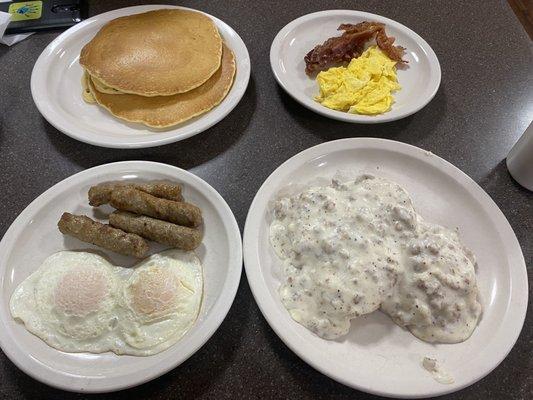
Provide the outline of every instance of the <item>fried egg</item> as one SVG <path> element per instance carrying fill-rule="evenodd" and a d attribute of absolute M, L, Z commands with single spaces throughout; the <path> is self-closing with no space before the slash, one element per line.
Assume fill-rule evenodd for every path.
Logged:
<path fill-rule="evenodd" d="M 58 252 L 48 257 L 38 269 L 17 287 L 10 300 L 11 313 L 14 318 L 22 321 L 27 329 L 53 347 L 66 352 L 85 352 L 99 353 L 111 351 L 117 354 L 142 355 L 156 354 L 176 343 L 193 325 L 198 315 L 201 304 L 203 288 L 202 268 L 200 262 L 194 253 L 177 250 L 170 250 L 151 256 L 134 268 L 115 267 L 102 257 L 92 253 L 69 251 Z"/>
<path fill-rule="evenodd" d="M 128 345 L 142 352 L 160 351 L 170 346 L 180 339 L 190 328 L 196 319 L 201 303 L 203 287 L 201 265 L 194 253 L 175 250 L 169 250 L 150 257 L 141 263 L 127 281 L 123 289 L 123 303 L 128 312 L 121 322 L 121 327 Z"/>

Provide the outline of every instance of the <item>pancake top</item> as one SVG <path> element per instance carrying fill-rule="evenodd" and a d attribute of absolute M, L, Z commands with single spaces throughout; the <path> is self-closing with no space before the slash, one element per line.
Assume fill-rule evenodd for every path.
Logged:
<path fill-rule="evenodd" d="M 222 40 L 214 23 L 210 18 L 198 12 L 176 9 L 162 9 L 118 18 L 107 23 L 81 51 L 80 64 L 92 75 L 108 86 L 123 92 L 148 96 L 169 95 L 186 92 L 203 84 L 219 69 L 222 52 Z"/>

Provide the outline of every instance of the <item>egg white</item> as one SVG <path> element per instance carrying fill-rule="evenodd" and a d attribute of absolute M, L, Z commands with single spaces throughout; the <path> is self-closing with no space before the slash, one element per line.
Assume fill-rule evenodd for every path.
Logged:
<path fill-rule="evenodd" d="M 138 354 L 150 354 L 164 350 L 179 340 L 190 328 L 196 320 L 201 304 L 203 288 L 202 270 L 200 262 L 194 253 L 177 250 L 168 250 L 161 253 L 153 255 L 139 264 L 124 286 L 122 296 L 123 305 L 128 311 L 121 320 L 121 329 L 124 334 L 124 339 L 128 345 L 138 350 Z"/>
<path fill-rule="evenodd" d="M 26 329 L 56 349 L 68 352 L 84 352 L 99 353 L 111 351 L 117 354 L 144 356 L 159 353 L 177 342 L 192 326 L 197 318 L 201 304 L 203 291 L 203 280 L 201 263 L 193 252 L 184 252 L 177 249 L 153 255 L 139 264 L 136 268 L 126 268 L 113 266 L 103 258 L 93 253 L 69 251 L 58 252 L 48 257 L 38 269 L 18 286 L 11 297 L 10 306 L 12 316 L 24 323 Z"/>

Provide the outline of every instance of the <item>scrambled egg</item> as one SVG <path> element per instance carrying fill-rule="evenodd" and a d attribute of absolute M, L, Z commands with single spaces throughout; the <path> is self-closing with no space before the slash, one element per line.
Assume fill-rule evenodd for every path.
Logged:
<path fill-rule="evenodd" d="M 397 80 L 395 63 L 377 47 L 373 46 L 367 49 L 360 57 L 352 59 L 347 67 L 334 67 L 319 73 L 316 79 L 320 89 L 320 94 L 314 99 L 326 107 L 336 110 L 345 111 L 351 113 L 372 115 L 384 113 L 390 109 L 394 100 L 392 93 L 401 88 Z"/>

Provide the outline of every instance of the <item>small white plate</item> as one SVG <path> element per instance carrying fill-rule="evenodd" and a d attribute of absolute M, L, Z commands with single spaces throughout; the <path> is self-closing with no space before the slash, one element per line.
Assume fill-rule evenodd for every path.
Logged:
<path fill-rule="evenodd" d="M 226 23 L 208 14 L 215 22 L 223 39 L 235 54 L 237 69 L 233 85 L 225 99 L 217 106 L 206 113 L 167 130 L 153 130 L 141 124 L 129 123 L 114 117 L 106 110 L 101 107 L 85 103 L 81 96 L 82 91 L 81 80 L 83 71 L 79 63 L 79 55 L 83 46 L 90 41 L 105 23 L 116 18 L 162 8 L 172 8 L 189 9 L 168 5 L 147 5 L 124 8 L 97 15 L 78 24 L 64 32 L 48 45 L 38 59 L 33 69 L 31 80 L 31 90 L 34 101 L 41 114 L 49 123 L 62 132 L 75 139 L 94 145 L 113 148 L 142 148 L 162 145 L 185 139 L 204 131 L 220 121 L 234 109 L 241 99 L 248 85 L 250 73 L 250 58 L 246 46 L 238 34 Z"/>
<path fill-rule="evenodd" d="M 365 12 L 346 10 L 328 10 L 305 15 L 289 23 L 276 36 L 271 46 L 270 55 L 271 68 L 278 83 L 296 100 L 306 107 L 320 114 L 335 119 L 355 123 L 377 123 L 393 121 L 406 117 L 420 110 L 435 96 L 441 81 L 441 69 L 436 55 L 427 42 L 414 32 L 400 23 L 381 16 Z M 396 44 L 406 48 L 404 59 L 408 61 L 408 69 L 398 69 L 398 79 L 402 89 L 394 94 L 395 101 L 391 110 L 383 114 L 372 116 L 354 114 L 328 109 L 312 99 L 318 92 L 318 86 L 313 78 L 308 77 L 305 72 L 304 56 L 317 45 L 322 43 L 328 38 L 342 35 L 337 29 L 341 23 L 358 23 L 363 21 L 384 22 L 387 34 L 396 38 Z"/>
<path fill-rule="evenodd" d="M 324 374 L 348 386 L 375 394 L 394 397 L 415 398 L 440 395 L 459 390 L 481 379 L 496 367 L 508 354 L 518 337 L 524 321 L 528 299 L 528 282 L 524 259 L 516 236 L 503 214 L 487 194 L 470 178 L 451 164 L 431 153 L 410 145 L 384 139 L 358 138 L 333 141 L 310 148 L 291 158 L 274 171 L 261 187 L 254 199 L 249 211 L 244 232 L 244 254 L 246 274 L 254 296 L 263 314 L 278 336 L 302 359 Z M 280 274 L 281 263 L 271 249 L 268 236 L 267 206 L 280 189 L 291 183 L 307 183 L 318 177 L 330 177 L 340 170 L 356 170 L 387 178 L 403 186 L 412 196 L 415 209 L 427 220 L 452 228 L 458 227 L 461 239 L 476 255 L 478 262 L 477 276 L 484 312 L 479 325 L 470 338 L 462 343 L 449 345 L 425 343 L 393 323 L 384 313 L 376 312 L 352 321 L 352 327 L 347 337 L 337 341 L 323 340 L 292 320 L 279 298 Z M 436 357 L 444 368 L 454 377 L 455 383 L 448 385 L 437 383 L 421 365 L 423 356 Z"/>
<path fill-rule="evenodd" d="M 0 242 L 0 327 L 0 345 L 5 354 L 23 371 L 34 378 L 47 384 L 65 390 L 81 392 L 107 392 L 127 388 L 149 381 L 176 367 L 197 351 L 213 334 L 222 322 L 230 308 L 239 284 L 242 266 L 242 249 L 240 232 L 235 219 L 227 203 L 209 184 L 192 174 L 179 168 L 159 163 L 140 161 L 128 161 L 103 165 L 80 172 L 58 183 L 37 198 L 17 217 Z M 100 182 L 119 180 L 151 180 L 164 179 L 183 183 L 185 199 L 201 208 L 203 213 L 205 232 L 203 242 L 196 252 L 202 262 L 204 275 L 204 293 L 202 306 L 196 323 L 179 342 L 161 353 L 149 357 L 118 356 L 110 352 L 101 354 L 81 353 L 66 353 L 54 349 L 25 329 L 22 323 L 16 321 L 10 316 L 9 301 L 16 286 L 38 268 L 48 255 L 63 250 L 97 250 L 115 265 L 133 266 L 137 261 L 130 257 L 121 256 L 63 235 L 58 231 L 57 222 L 64 211 L 91 216 L 96 219 L 105 218 L 101 210 L 89 207 L 87 197 L 88 188 Z M 161 249 L 152 245 L 152 253 Z"/>

